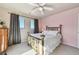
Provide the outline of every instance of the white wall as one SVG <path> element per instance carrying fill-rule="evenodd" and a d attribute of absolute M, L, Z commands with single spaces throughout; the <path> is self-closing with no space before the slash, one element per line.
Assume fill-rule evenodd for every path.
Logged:
<path fill-rule="evenodd" d="M 0 9 L 0 19 L 4 21 L 5 22 L 7 27 L 9 28 L 10 20 L 10 14 L 7 14 L 9 13 L 5 10 L 1 8 Z"/>
<path fill-rule="evenodd" d="M 2 8 L 0 8 L 0 19 L 4 21 L 6 24 L 6 25 L 8 28 L 9 30 L 10 22 L 10 15 L 7 10 L 6 10 Z M 30 19 L 29 18 L 25 18 L 25 28 L 23 29 L 21 29 L 21 38 L 22 40 L 20 41 L 25 42 L 27 38 L 27 32 L 31 29 L 29 27 Z"/>

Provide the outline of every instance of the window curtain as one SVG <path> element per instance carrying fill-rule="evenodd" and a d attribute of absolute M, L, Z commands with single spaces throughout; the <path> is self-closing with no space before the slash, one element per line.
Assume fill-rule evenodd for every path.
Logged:
<path fill-rule="evenodd" d="M 10 25 L 9 38 L 9 45 L 11 45 L 21 43 L 21 39 L 20 28 L 19 19 L 19 15 L 13 14 L 11 14 L 10 17 Z"/>
<path fill-rule="evenodd" d="M 38 19 L 34 19 L 34 33 L 39 33 L 39 30 Z"/>

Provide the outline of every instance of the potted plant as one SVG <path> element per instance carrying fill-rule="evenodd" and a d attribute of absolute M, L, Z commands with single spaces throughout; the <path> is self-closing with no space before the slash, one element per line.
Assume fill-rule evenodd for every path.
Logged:
<path fill-rule="evenodd" d="M 0 27 L 3 27 L 5 23 L 2 21 L 0 21 Z"/>

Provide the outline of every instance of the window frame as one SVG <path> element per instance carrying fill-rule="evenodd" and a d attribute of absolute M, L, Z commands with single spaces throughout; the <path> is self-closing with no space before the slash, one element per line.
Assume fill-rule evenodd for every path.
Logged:
<path fill-rule="evenodd" d="M 23 19 L 24 21 L 24 28 L 19 27 L 21 28 L 19 29 L 24 29 L 25 27 L 25 18 Z M 19 19 L 19 23 L 20 25 L 20 20 L 22 19 Z M 21 17 L 23 17 L 22 15 Z M 19 15 L 19 17 L 20 17 L 20 16 Z"/>
<path fill-rule="evenodd" d="M 35 21 L 33 20 L 35 19 L 31 19 L 30 22 L 30 29 L 33 30 L 35 29 L 33 28 L 31 28 L 31 20 Z"/>

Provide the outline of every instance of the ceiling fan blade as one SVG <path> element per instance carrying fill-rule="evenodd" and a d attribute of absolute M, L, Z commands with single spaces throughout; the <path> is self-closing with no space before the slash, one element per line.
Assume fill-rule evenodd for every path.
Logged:
<path fill-rule="evenodd" d="M 29 5 L 36 7 L 40 6 L 36 3 L 29 3 Z"/>
<path fill-rule="evenodd" d="M 44 15 L 44 11 L 42 9 L 41 14 Z"/>
<path fill-rule="evenodd" d="M 41 6 L 39 9 L 39 10 L 42 15 L 44 15 L 44 10 Z"/>
<path fill-rule="evenodd" d="M 38 9 L 39 8 L 37 8 L 38 7 L 34 8 L 28 13 L 31 14 L 35 13 Z"/>
<path fill-rule="evenodd" d="M 37 3 L 41 6 L 47 5 L 46 4 L 46 3 Z"/>
<path fill-rule="evenodd" d="M 50 10 L 49 11 L 55 10 L 53 8 L 49 7 L 42 7 L 46 10 Z"/>

